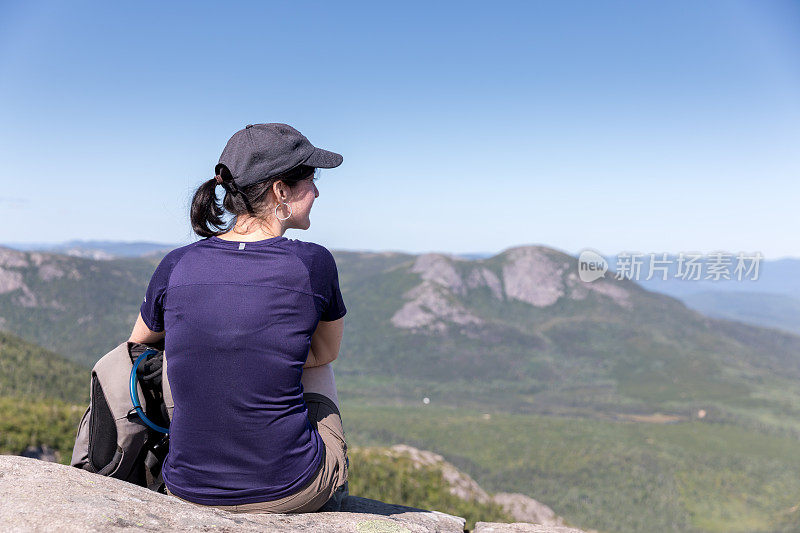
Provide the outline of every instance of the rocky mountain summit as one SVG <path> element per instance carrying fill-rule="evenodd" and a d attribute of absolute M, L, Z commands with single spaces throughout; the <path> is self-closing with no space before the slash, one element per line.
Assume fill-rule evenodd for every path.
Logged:
<path fill-rule="evenodd" d="M 35 278 L 42 282 L 49 282 L 61 278 L 73 280 L 81 279 L 82 275 L 70 262 L 69 258 L 61 256 L 36 252 L 26 253 L 0 247 L 0 294 L 15 293 L 14 303 L 23 307 L 31 307 L 42 306 L 62 310 L 66 308 L 58 301 L 48 301 L 37 295 L 24 278 L 27 272 L 35 273 Z"/>
<path fill-rule="evenodd" d="M 590 284 L 581 282 L 578 277 L 575 258 L 552 249 L 540 246 L 520 246 L 510 248 L 491 258 L 470 260 L 452 255 L 437 253 L 427 253 L 418 256 L 409 270 L 420 277 L 420 283 L 403 294 L 404 304 L 390 319 L 395 327 L 416 331 L 445 332 L 447 322 L 463 326 L 484 324 L 484 320 L 470 311 L 459 299 L 467 296 L 469 292 L 484 289 L 496 300 L 516 300 L 538 308 L 550 307 L 561 299 L 583 300 L 591 293 L 600 295 L 616 305 L 628 309 L 632 306 L 630 294 L 632 284 L 609 277 Z"/>
<path fill-rule="evenodd" d="M 464 531 L 465 519 L 451 515 L 385 503 L 355 496 L 346 497 L 341 511 L 298 514 L 240 514 L 196 505 L 122 481 L 97 475 L 68 466 L 15 456 L 0 456 L 0 522 L 7 531 L 117 531 L 121 530 L 166 531 L 186 531 L 190 530 L 253 532 L 266 530 L 278 532 L 317 531 L 367 533 L 421 533 L 425 532 L 460 533 Z M 506 524 L 479 522 L 473 532 L 493 532 L 582 533 L 574 528 L 520 523 Z"/>
<path fill-rule="evenodd" d="M 389 448 L 384 453 L 392 457 L 403 456 L 411 458 L 415 465 L 436 467 L 441 470 L 443 480 L 449 487 L 452 494 L 464 500 L 485 503 L 493 502 L 500 505 L 513 519 L 520 522 L 533 523 L 551 527 L 565 527 L 565 520 L 556 514 L 550 507 L 522 494 L 516 493 L 499 493 L 491 495 L 481 488 L 475 480 L 444 459 L 441 455 L 400 443 Z"/>

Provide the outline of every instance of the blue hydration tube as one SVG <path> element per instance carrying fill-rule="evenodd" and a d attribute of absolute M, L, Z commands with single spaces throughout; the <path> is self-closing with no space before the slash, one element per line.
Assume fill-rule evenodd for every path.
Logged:
<path fill-rule="evenodd" d="M 157 353 L 157 351 L 149 347 L 147 350 L 138 357 L 133 365 L 130 377 L 130 395 L 133 406 L 142 421 L 148 426 L 156 431 L 166 434 L 169 434 L 169 429 L 161 427 L 150 420 L 145 414 L 141 406 L 137 390 L 137 382 L 136 375 L 138 367 L 143 360 L 147 358 L 149 355 Z"/>

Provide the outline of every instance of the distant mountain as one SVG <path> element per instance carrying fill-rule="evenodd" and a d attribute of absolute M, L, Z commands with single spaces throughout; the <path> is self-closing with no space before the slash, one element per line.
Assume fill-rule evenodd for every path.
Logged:
<path fill-rule="evenodd" d="M 647 254 L 642 259 L 641 270 L 637 282 L 646 289 L 675 297 L 697 310 L 712 317 L 727 318 L 755 325 L 780 329 L 800 334 L 800 259 L 761 260 L 758 266 L 757 279 L 753 280 L 755 271 L 739 280 L 734 273 L 736 258 L 732 258 L 729 273 L 731 279 L 716 279 L 707 272 L 707 257 L 701 263 L 703 267 L 698 279 L 676 279 L 677 264 L 675 256 L 666 256 L 672 263 L 667 273 L 667 279 L 656 269 L 650 273 L 650 258 Z M 605 257 L 612 271 L 617 269 L 616 256 Z"/>
<path fill-rule="evenodd" d="M 35 251 L 57 253 L 73 256 L 102 260 L 124 257 L 139 257 L 168 251 L 181 245 L 175 244 L 155 243 L 142 241 L 134 242 L 90 240 L 73 240 L 63 243 L 0 243 L 0 246 L 22 251 Z"/>
<path fill-rule="evenodd" d="M 139 304 L 150 277 L 161 258 L 161 254 L 146 257 L 97 260 L 59 254 L 39 252 L 23 252 L 0 247 L 0 329 L 14 333 L 31 342 L 46 348 L 88 368 L 100 357 L 128 338 L 138 313 Z"/>
<path fill-rule="evenodd" d="M 334 251 L 348 311 L 344 341 L 336 368 L 343 387 L 365 398 L 395 397 L 398 401 L 417 403 L 425 397 L 455 405 L 501 405 L 509 411 L 625 418 L 659 412 L 682 418 L 701 408 L 715 417 L 756 418 L 755 410 L 774 409 L 786 415 L 784 402 L 762 399 L 748 403 L 748 398 L 800 386 L 800 336 L 704 316 L 674 298 L 645 290 L 633 281 L 608 278 L 585 284 L 577 275 L 577 258 L 542 246 L 518 246 L 484 259 L 467 260 L 454 255 Z M 148 281 L 160 256 L 97 261 L 63 255 L 0 249 L 0 326 L 87 367 L 128 337 Z"/>
<path fill-rule="evenodd" d="M 490 257 L 495 254 L 487 252 L 481 253 L 473 253 L 453 254 L 459 257 L 465 259 L 484 259 Z"/>
<path fill-rule="evenodd" d="M 424 398 L 453 405 L 496 405 L 510 411 L 621 417 L 658 412 L 684 417 L 701 408 L 718 417 L 746 418 L 747 397 L 784 386 L 784 379 L 800 380 L 800 336 L 706 317 L 671 297 L 647 291 L 630 280 L 603 279 L 586 284 L 578 279 L 576 258 L 543 246 L 512 247 L 488 259 L 468 260 L 445 254 L 395 255 L 380 258 L 346 252 L 335 253 L 348 309 L 345 337 L 337 371 L 353 388 L 353 393 L 366 398 L 390 397 L 418 403 Z M 369 376 L 390 378 L 370 381 Z"/>
<path fill-rule="evenodd" d="M 779 294 L 751 292 L 706 291 L 695 293 L 687 294 L 680 297 L 689 307 L 709 316 L 739 321 L 760 326 L 779 329 L 800 335 L 800 298 Z"/>
<path fill-rule="evenodd" d="M 675 278 L 677 267 L 676 256 L 668 255 L 667 259 L 670 263 L 666 281 L 662 279 L 662 273 L 655 269 L 650 280 L 646 279 L 650 274 L 650 255 L 642 256 L 641 274 L 637 282 L 647 289 L 676 297 L 703 292 L 716 291 L 765 293 L 780 294 L 800 298 L 800 259 L 788 258 L 773 260 L 760 259 L 758 266 L 758 278 L 753 281 L 754 271 L 746 277 L 743 272 L 741 281 L 733 273 L 736 263 L 736 257 L 731 258 L 731 263 L 727 269 L 731 279 L 717 279 L 707 270 L 708 254 L 700 262 L 703 266 L 699 280 Z M 617 256 L 607 256 L 606 260 L 612 270 L 618 270 Z M 656 254 L 656 261 L 662 259 Z M 654 263 L 654 268 L 660 263 Z"/>

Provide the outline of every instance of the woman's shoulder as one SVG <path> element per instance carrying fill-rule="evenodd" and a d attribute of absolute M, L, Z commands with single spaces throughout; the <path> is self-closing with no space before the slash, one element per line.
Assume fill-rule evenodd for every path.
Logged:
<path fill-rule="evenodd" d="M 176 263 L 189 251 L 202 245 L 207 239 L 201 239 L 198 241 L 188 243 L 173 249 L 166 253 L 162 259 L 164 261 Z"/>
<path fill-rule="evenodd" d="M 323 245 L 313 242 L 296 239 L 288 239 L 282 243 L 290 248 L 293 253 L 302 261 L 309 273 L 312 279 L 325 283 L 329 279 L 338 275 L 336 263 L 332 253 Z"/>
<path fill-rule="evenodd" d="M 197 241 L 169 250 L 161 259 L 158 268 L 161 269 L 167 268 L 171 269 L 181 260 L 186 253 L 199 244 L 203 240 Z"/>
<path fill-rule="evenodd" d="M 332 253 L 324 246 L 314 242 L 297 239 L 288 239 L 282 243 L 292 248 L 292 250 L 299 254 L 303 254 L 307 257 L 317 260 L 326 260 L 333 259 Z"/>

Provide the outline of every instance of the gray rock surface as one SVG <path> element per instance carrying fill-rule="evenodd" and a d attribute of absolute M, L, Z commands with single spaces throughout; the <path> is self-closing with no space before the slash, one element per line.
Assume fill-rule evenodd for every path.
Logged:
<path fill-rule="evenodd" d="M 25 457 L 0 455 L 0 529 L 4 532 L 66 532 L 140 530 L 147 531 L 284 532 L 420 533 L 426 532 L 463 533 L 466 524 L 463 518 L 435 511 L 429 511 L 352 496 L 345 498 L 341 512 L 330 512 L 295 514 L 249 514 L 233 513 L 193 504 L 119 480 L 94 474 L 68 466 Z M 478 522 L 472 533 L 585 533 L 580 530 L 553 524 L 514 523 L 510 524 Z M 470 478 L 455 484 L 466 496 L 482 489 L 469 483 Z M 421 462 L 426 464 L 437 457 L 430 457 L 413 448 Z"/>
<path fill-rule="evenodd" d="M 538 524 L 524 523 L 517 522 L 515 523 L 499 523 L 477 522 L 473 533 L 585 533 L 581 530 L 563 526 L 554 526 Z"/>
<path fill-rule="evenodd" d="M 342 512 L 294 514 L 238 514 L 196 505 L 122 481 L 94 474 L 69 466 L 16 456 L 0 456 L 0 522 L 2 530 L 11 532 L 50 531 L 68 532 L 138 530 L 152 531 L 279 532 L 322 532 L 389 533 L 446 532 L 463 533 L 465 519 L 438 512 L 421 510 L 352 496 L 345 499 Z"/>
<path fill-rule="evenodd" d="M 506 512 L 510 514 L 512 518 L 518 521 L 551 526 L 564 526 L 564 519 L 556 514 L 550 507 L 522 494 L 514 493 L 498 493 L 493 496 L 494 502 L 502 506 Z"/>

